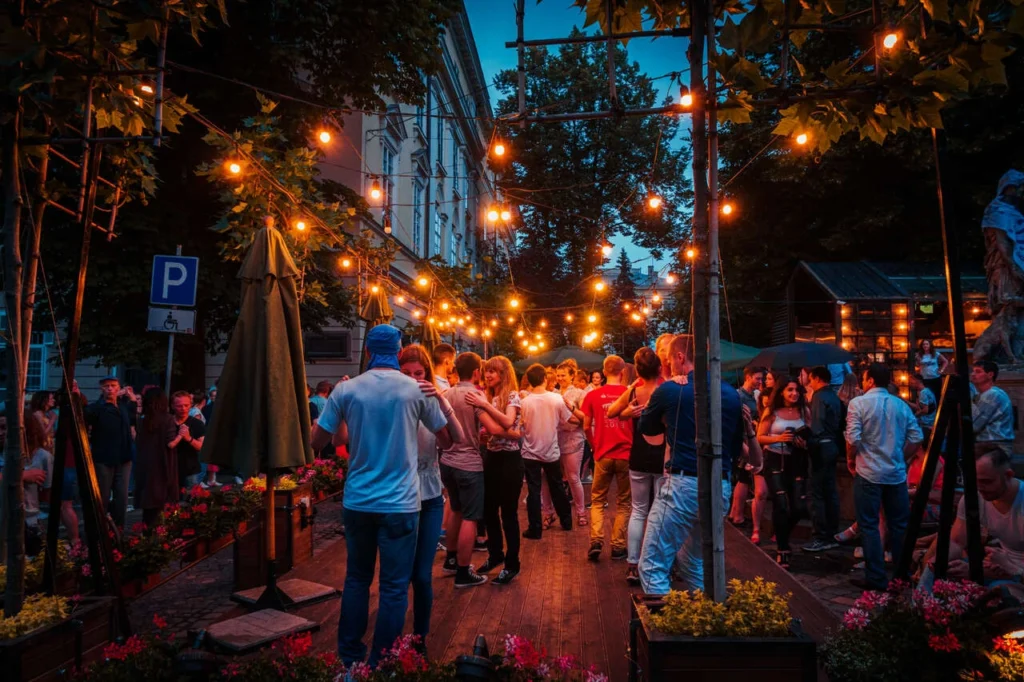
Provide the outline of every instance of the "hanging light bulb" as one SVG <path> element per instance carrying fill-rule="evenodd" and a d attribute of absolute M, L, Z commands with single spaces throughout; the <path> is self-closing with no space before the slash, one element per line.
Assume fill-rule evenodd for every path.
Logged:
<path fill-rule="evenodd" d="M 497 327 L 498 325 L 498 321 L 496 320 L 492 320 L 490 323 L 491 327 Z"/>
<path fill-rule="evenodd" d="M 515 318 L 513 316 L 509 316 L 507 319 L 507 323 L 509 324 L 513 324 L 515 322 Z"/>
<path fill-rule="evenodd" d="M 351 267 L 352 264 L 350 259 L 348 258 L 341 258 L 340 263 L 341 267 L 346 269 L 350 267 Z"/>
<path fill-rule="evenodd" d="M 566 322 L 570 323 L 574 321 L 574 316 L 570 313 L 565 316 L 565 318 Z"/>
<path fill-rule="evenodd" d="M 507 151 L 506 146 L 500 141 L 495 143 L 492 149 L 493 153 L 496 157 L 503 157 Z"/>
<path fill-rule="evenodd" d="M 435 325 L 436 321 L 434 317 L 430 317 L 429 319 L 428 317 L 428 323 L 433 325 L 434 323 Z"/>
<path fill-rule="evenodd" d="M 295 221 L 294 225 L 297 231 L 303 231 L 306 229 L 307 225 L 305 221 L 301 219 Z"/>
<path fill-rule="evenodd" d="M 642 314 L 646 316 L 650 314 L 651 310 L 650 307 L 646 306 L 641 309 Z"/>
<path fill-rule="evenodd" d="M 797 144 L 802 146 L 807 144 L 809 140 L 809 137 L 807 133 L 800 133 L 795 137 L 795 141 Z"/>
<path fill-rule="evenodd" d="M 600 293 L 604 291 L 606 288 L 606 284 L 602 281 L 597 281 L 594 286 L 596 292 Z"/>
<path fill-rule="evenodd" d="M 534 345 L 530 345 L 527 349 L 531 352 L 537 352 L 538 348 L 538 346 Z"/>
<path fill-rule="evenodd" d="M 442 302 L 440 308 L 441 306 L 441 310 L 445 311 L 449 310 L 450 306 L 448 302 Z"/>
<path fill-rule="evenodd" d="M 545 328 L 549 325 L 548 324 L 546 320 L 542 320 L 538 323 L 541 328 Z"/>
<path fill-rule="evenodd" d="M 524 339 L 521 343 L 522 347 L 528 347 L 529 345 L 529 341 Z"/>
<path fill-rule="evenodd" d="M 517 331 L 517 337 L 522 338 L 525 336 L 525 331 L 521 329 Z"/>
<path fill-rule="evenodd" d="M 406 300 L 404 296 L 400 295 L 395 298 L 395 303 L 400 305 L 405 304 Z"/>
<path fill-rule="evenodd" d="M 895 48 L 899 41 L 901 35 L 896 31 L 890 31 L 884 35 L 882 42 L 884 48 L 888 50 Z"/>
<path fill-rule="evenodd" d="M 370 289 L 371 293 L 377 294 L 380 290 L 379 286 L 375 285 L 372 285 Z"/>
<path fill-rule="evenodd" d="M 509 307 L 514 309 L 519 307 L 520 303 L 520 301 L 516 298 L 514 297 L 509 300 Z"/>
<path fill-rule="evenodd" d="M 653 210 L 657 210 L 661 208 L 662 202 L 662 198 L 657 195 L 650 195 L 647 201 L 649 208 Z"/>
<path fill-rule="evenodd" d="M 631 305 L 627 302 L 628 303 L 624 303 L 623 306 L 624 310 L 628 310 L 627 311 L 631 309 Z"/>
<path fill-rule="evenodd" d="M 597 316 L 593 314 L 592 314 L 587 317 L 589 323 L 595 323 L 597 320 Z"/>
<path fill-rule="evenodd" d="M 671 273 L 670 273 L 666 275 L 665 280 L 667 284 L 672 285 L 676 283 L 676 277 Z"/>
<path fill-rule="evenodd" d="M 491 336 L 491 332 L 489 329 L 485 329 L 482 333 L 482 337 L 488 338 Z"/>
<path fill-rule="evenodd" d="M 228 162 L 227 168 L 230 173 L 234 175 L 240 174 L 242 169 L 240 163 L 236 162 Z"/>
<path fill-rule="evenodd" d="M 685 85 L 680 85 L 680 98 L 679 102 L 681 107 L 688 108 L 692 107 L 693 103 L 693 97 L 689 90 Z"/>
<path fill-rule="evenodd" d="M 499 211 L 495 208 L 491 207 L 488 211 L 487 216 L 489 222 L 496 222 L 499 218 Z"/>
<path fill-rule="evenodd" d="M 642 319 L 640 315 L 634 312 L 631 316 L 632 320 L 638 322 Z"/>
<path fill-rule="evenodd" d="M 505 208 L 500 212 L 500 216 L 502 221 L 507 222 L 511 220 L 512 215 L 509 209 Z"/>
<path fill-rule="evenodd" d="M 696 249 L 692 248 L 688 248 L 685 253 L 687 259 L 692 260 L 696 257 Z"/>
<path fill-rule="evenodd" d="M 652 297 L 652 301 L 655 303 L 660 303 L 662 299 L 662 298 L 659 294 L 655 293 Z"/>
<path fill-rule="evenodd" d="M 607 257 L 611 255 L 613 248 L 610 244 L 605 243 L 601 247 L 601 252 L 603 256 Z"/>
<path fill-rule="evenodd" d="M 148 84 L 143 84 L 139 87 L 141 91 L 147 94 L 153 94 L 154 90 L 153 86 Z"/>
<path fill-rule="evenodd" d="M 418 310 L 412 312 L 414 318 L 419 319 L 422 315 L 422 313 Z"/>
<path fill-rule="evenodd" d="M 330 132 L 326 130 L 321 130 L 318 134 L 319 141 L 323 144 L 327 144 L 331 142 L 332 137 Z"/>
<path fill-rule="evenodd" d="M 417 281 L 418 286 L 423 287 L 424 287 L 428 286 L 429 282 L 429 280 L 425 277 L 420 277 Z"/>
<path fill-rule="evenodd" d="M 382 192 L 381 187 L 378 181 L 374 179 L 371 185 L 369 192 L 370 198 L 373 200 L 380 200 L 382 196 Z"/>
<path fill-rule="evenodd" d="M 721 207 L 721 213 L 727 216 L 732 214 L 734 209 L 733 204 L 726 202 Z"/>
<path fill-rule="evenodd" d="M 477 329 L 474 327 L 470 327 L 467 331 L 467 333 L 471 336 L 475 336 L 477 333 Z"/>
<path fill-rule="evenodd" d="M 539 348 L 543 349 L 546 348 L 546 342 L 542 340 L 538 342 L 538 344 Z"/>

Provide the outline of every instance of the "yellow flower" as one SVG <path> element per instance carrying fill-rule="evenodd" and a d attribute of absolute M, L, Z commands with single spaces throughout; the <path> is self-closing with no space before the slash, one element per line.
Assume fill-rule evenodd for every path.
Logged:
<path fill-rule="evenodd" d="M 69 601 L 65 598 L 58 596 L 32 595 L 25 600 L 21 611 L 12 618 L 6 618 L 0 615 L 0 640 L 12 639 L 37 629 L 64 619 L 68 617 L 70 613 Z"/>
<path fill-rule="evenodd" d="M 665 598 L 665 605 L 655 613 L 651 613 L 651 623 L 659 630 L 667 634 L 696 636 L 773 637 L 788 636 L 791 617 L 788 606 L 789 595 L 778 595 L 775 584 L 758 578 L 753 581 L 745 582 L 733 579 L 729 584 L 729 594 L 724 604 L 715 603 L 702 592 L 671 591 Z"/>

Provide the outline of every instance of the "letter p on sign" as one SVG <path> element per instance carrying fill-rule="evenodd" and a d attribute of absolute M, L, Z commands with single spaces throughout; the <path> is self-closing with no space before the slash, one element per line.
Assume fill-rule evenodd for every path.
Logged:
<path fill-rule="evenodd" d="M 198 272 L 198 258 L 192 257 L 158 255 L 154 257 L 152 275 L 150 304 L 157 305 L 188 307 L 195 307 Z"/>

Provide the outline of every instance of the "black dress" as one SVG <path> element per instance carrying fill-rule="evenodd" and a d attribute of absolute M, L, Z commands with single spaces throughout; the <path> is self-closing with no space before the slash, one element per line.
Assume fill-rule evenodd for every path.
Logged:
<path fill-rule="evenodd" d="M 178 456 L 176 450 L 167 446 L 177 435 L 177 427 L 172 416 L 168 414 L 154 416 L 151 429 L 146 418 L 140 419 L 136 440 L 137 456 L 135 466 L 135 505 L 141 509 L 162 509 L 166 503 L 176 502 L 179 497 Z"/>

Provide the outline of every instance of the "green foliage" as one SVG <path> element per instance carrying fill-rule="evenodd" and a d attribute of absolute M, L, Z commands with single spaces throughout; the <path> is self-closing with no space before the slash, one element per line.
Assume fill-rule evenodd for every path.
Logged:
<path fill-rule="evenodd" d="M 1004 61 L 1024 33 L 1023 3 L 998 0 L 925 0 L 885 0 L 880 3 L 884 33 L 897 32 L 900 40 L 892 50 L 882 47 L 882 35 L 872 35 L 870 12 L 851 17 L 846 14 L 870 10 L 871 4 L 865 0 L 807 0 L 792 4 L 781 0 L 732 0 L 715 4 L 716 18 L 722 23 L 718 38 L 719 52 L 716 65 L 725 85 L 721 92 L 729 108 L 723 110 L 722 120 L 740 123 L 748 121 L 743 111 L 761 102 L 783 109 L 775 134 L 807 133 L 814 148 L 823 153 L 847 133 L 879 143 L 899 131 L 915 128 L 942 127 L 942 113 L 948 106 L 994 87 L 1007 88 Z M 622 33 L 648 23 L 659 29 L 689 26 L 689 5 L 675 0 L 637 0 L 615 4 L 613 28 Z M 833 62 L 820 65 L 807 62 L 805 50 L 818 39 L 840 45 Z M 575 0 L 586 12 L 588 24 L 597 21 L 607 30 L 604 2 Z M 785 31 L 787 25 L 818 26 L 825 25 L 858 27 L 851 34 L 826 33 L 816 28 Z M 781 64 L 781 41 L 788 37 L 790 57 L 786 64 Z"/>
<path fill-rule="evenodd" d="M 791 618 L 788 605 L 789 595 L 781 595 L 777 593 L 775 584 L 756 577 L 754 581 L 729 580 L 729 593 L 725 603 L 716 603 L 702 592 L 672 591 L 665 597 L 665 605 L 650 615 L 651 621 L 655 628 L 667 634 L 700 637 L 789 637 Z"/>

